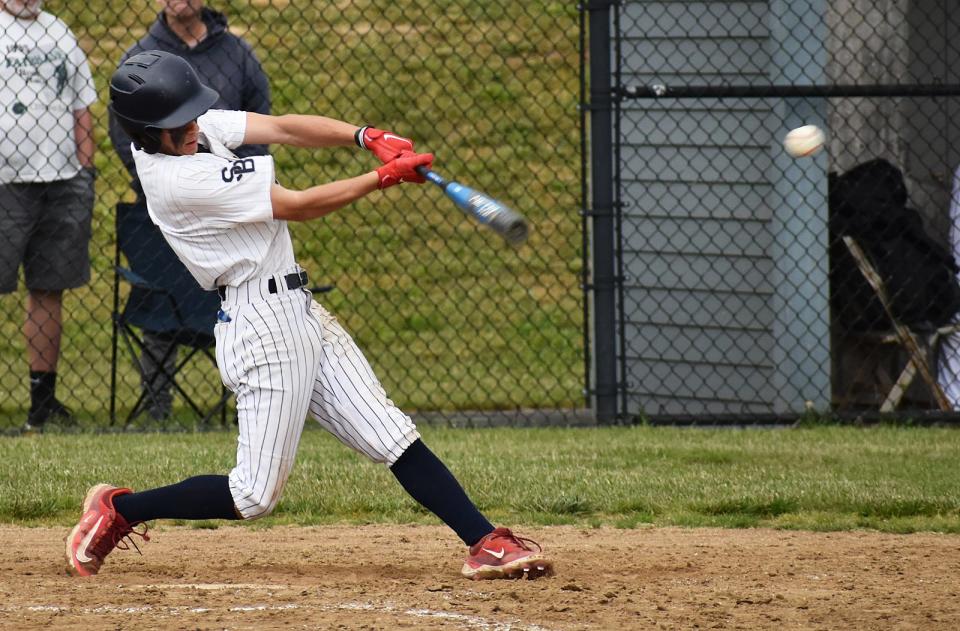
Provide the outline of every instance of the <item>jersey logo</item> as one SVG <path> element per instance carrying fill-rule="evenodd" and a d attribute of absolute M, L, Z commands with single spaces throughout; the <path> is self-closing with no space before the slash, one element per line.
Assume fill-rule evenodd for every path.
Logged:
<path fill-rule="evenodd" d="M 231 167 L 224 167 L 220 173 L 224 182 L 231 182 L 235 180 L 240 181 L 245 173 L 255 173 L 255 161 L 251 158 L 234 161 Z"/>

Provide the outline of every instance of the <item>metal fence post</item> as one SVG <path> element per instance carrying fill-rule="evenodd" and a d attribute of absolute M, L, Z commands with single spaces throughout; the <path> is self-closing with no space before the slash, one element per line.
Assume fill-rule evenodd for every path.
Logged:
<path fill-rule="evenodd" d="M 830 406 L 830 311 L 828 297 L 827 156 L 822 153 L 812 159 L 797 160 L 785 154 L 779 141 L 786 130 L 805 124 L 825 125 L 827 107 L 824 99 L 811 98 L 780 101 L 773 106 L 782 124 L 772 142 L 771 192 L 774 274 L 772 303 L 775 316 L 773 326 L 775 345 L 772 352 L 773 368 L 774 412 L 801 414 L 807 404 L 821 410 Z M 770 38 L 778 44 L 772 57 L 771 78 L 775 84 L 814 85 L 821 83 L 825 74 L 827 29 L 824 21 L 827 9 L 825 0 L 777 0 L 770 3 Z"/>
<path fill-rule="evenodd" d="M 585 5 L 589 12 L 590 60 L 590 133 L 591 195 L 591 250 L 593 305 L 594 404 L 597 421 L 601 423 L 611 423 L 617 419 L 617 347 L 615 252 L 613 136 L 613 104 L 611 80 L 611 8 L 614 3 L 607 1 L 594 1 Z"/>

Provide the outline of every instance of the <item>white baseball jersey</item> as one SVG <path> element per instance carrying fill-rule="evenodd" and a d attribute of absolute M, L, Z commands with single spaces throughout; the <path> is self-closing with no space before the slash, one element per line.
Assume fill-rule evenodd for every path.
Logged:
<path fill-rule="evenodd" d="M 290 236 L 285 222 L 273 220 L 270 189 L 275 179 L 273 158 L 268 155 L 238 159 L 229 150 L 242 145 L 246 123 L 246 112 L 211 110 L 197 120 L 201 133 L 199 143 L 211 152 L 187 156 L 172 156 L 160 153 L 149 154 L 134 147 L 132 153 L 145 194 L 151 219 L 157 224 L 174 250 L 201 287 L 210 291 L 221 285 L 236 285 L 252 279 L 272 275 L 295 264 Z"/>
<path fill-rule="evenodd" d="M 191 156 L 150 155 L 134 147 L 133 153 L 151 217 L 184 264 L 205 289 L 223 286 L 221 311 L 215 329 L 217 361 L 223 383 L 236 394 L 239 431 L 237 464 L 228 477 L 236 509 L 247 520 L 266 515 L 275 507 L 292 467 L 307 412 L 343 443 L 377 462 L 392 465 L 419 436 L 413 421 L 390 400 L 354 340 L 322 306 L 314 302 L 309 291 L 288 279 L 299 279 L 301 269 L 296 265 L 286 222 L 273 220 L 270 190 L 274 182 L 273 159 L 266 155 L 239 160 L 228 150 L 242 144 L 247 113 L 213 110 L 198 118 L 201 133 L 200 144 L 212 151 Z"/>

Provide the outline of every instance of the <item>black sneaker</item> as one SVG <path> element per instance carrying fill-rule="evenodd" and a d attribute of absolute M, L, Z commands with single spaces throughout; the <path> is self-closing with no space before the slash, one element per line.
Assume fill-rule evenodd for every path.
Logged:
<path fill-rule="evenodd" d="M 51 422 L 63 425 L 70 425 L 74 423 L 75 419 L 71 411 L 63 404 L 55 399 L 50 403 L 40 408 L 31 408 L 29 412 L 23 431 L 27 433 L 42 433 L 44 427 L 46 423 Z"/>

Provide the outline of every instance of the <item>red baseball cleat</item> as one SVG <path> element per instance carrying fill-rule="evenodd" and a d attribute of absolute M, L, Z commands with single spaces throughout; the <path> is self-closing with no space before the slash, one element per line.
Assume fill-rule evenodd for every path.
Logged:
<path fill-rule="evenodd" d="M 132 534 L 141 536 L 145 541 L 149 540 L 145 526 L 142 532 L 135 532 L 132 527 L 113 507 L 113 497 L 131 493 L 131 489 L 119 488 L 105 484 L 98 484 L 88 490 L 83 503 L 83 514 L 81 519 L 66 538 L 67 573 L 76 576 L 89 576 L 97 574 L 106 556 L 115 548 L 128 549 L 128 545 L 122 541 L 125 537 L 140 552 L 135 543 L 128 537 Z"/>
<path fill-rule="evenodd" d="M 461 571 L 463 576 L 473 579 L 526 578 L 531 579 L 553 575 L 553 563 L 543 555 L 540 545 L 529 539 L 515 536 L 510 529 L 501 527 L 490 533 L 470 548 L 468 556 Z"/>

